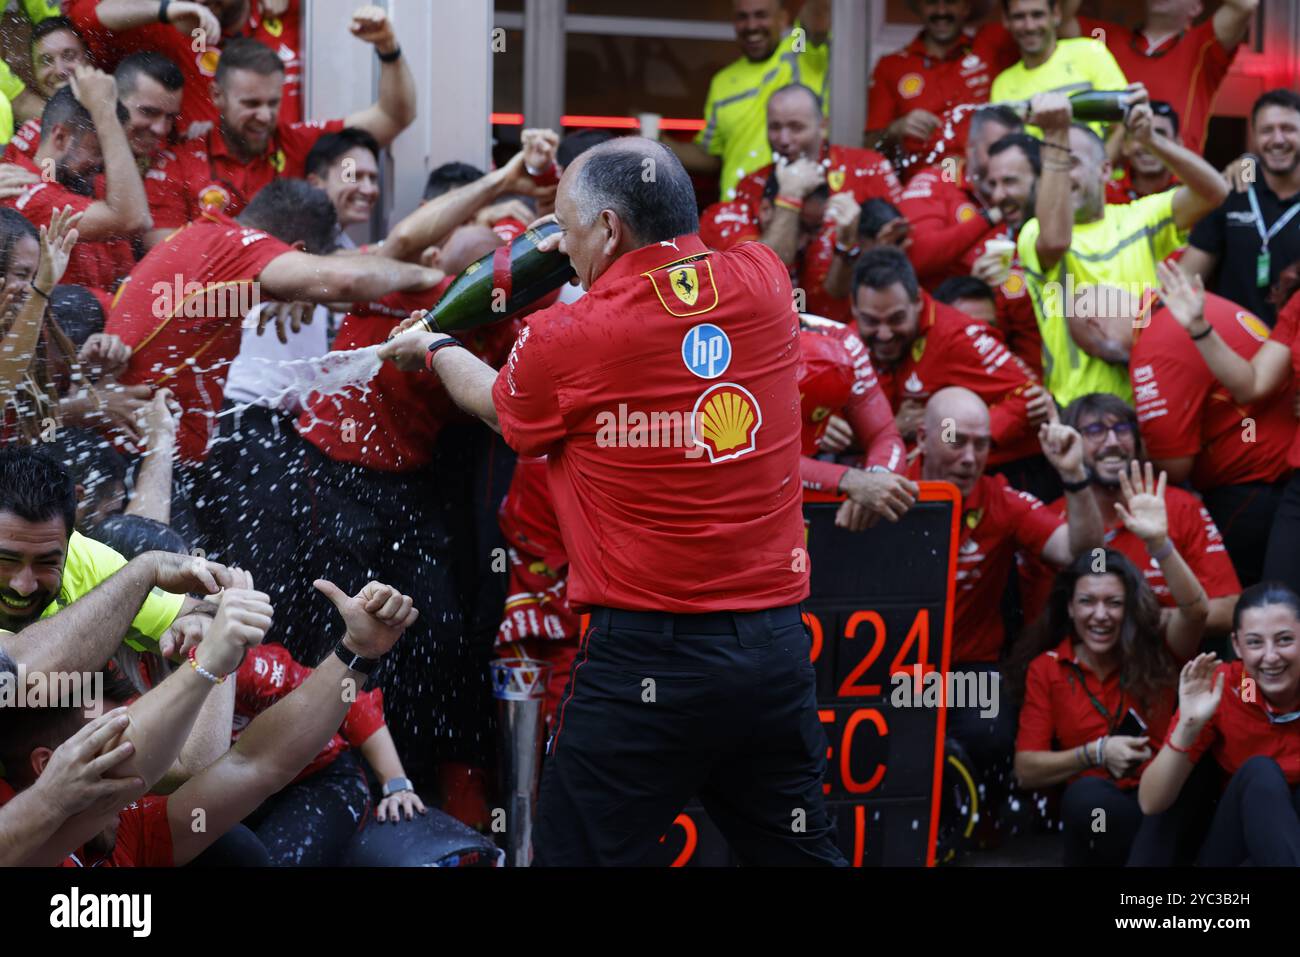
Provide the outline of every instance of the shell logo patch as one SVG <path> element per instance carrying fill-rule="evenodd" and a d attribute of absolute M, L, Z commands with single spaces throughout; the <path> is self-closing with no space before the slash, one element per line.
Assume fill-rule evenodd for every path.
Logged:
<path fill-rule="evenodd" d="M 924 79 L 921 74 L 915 73 L 908 73 L 901 77 L 898 84 L 898 91 L 901 97 L 908 99 L 914 98 L 922 92 L 924 88 Z"/>
<path fill-rule="evenodd" d="M 1023 277 L 1020 273 L 1012 271 L 1009 275 L 1006 281 L 1002 283 L 1001 288 L 1002 293 L 1008 298 L 1020 298 L 1024 296 L 1026 292 L 1025 282 Z"/>
<path fill-rule="evenodd" d="M 214 77 L 216 73 L 221 53 L 217 50 L 205 50 L 196 58 L 196 62 L 201 74 L 207 77 Z"/>
<path fill-rule="evenodd" d="M 738 458 L 756 449 L 756 436 L 762 422 L 761 408 L 752 394 L 746 389 L 736 383 L 723 383 L 706 390 L 697 400 L 692 417 L 694 429 L 694 444 L 705 449 L 712 464 Z"/>
<path fill-rule="evenodd" d="M 1235 317 L 1240 325 L 1244 328 L 1247 333 L 1260 342 L 1266 342 L 1270 337 L 1270 330 L 1264 322 L 1248 311 L 1238 311 Z"/>
<path fill-rule="evenodd" d="M 643 274 L 650 280 L 663 307 L 669 314 L 680 318 L 703 314 L 717 308 L 719 295 L 715 285 L 710 262 L 706 255 L 672 263 Z"/>
<path fill-rule="evenodd" d="M 827 182 L 830 189 L 833 193 L 841 191 L 846 181 L 846 172 L 842 169 L 836 169 L 830 171 L 827 175 Z"/>
<path fill-rule="evenodd" d="M 964 223 L 969 221 L 977 215 L 976 209 L 971 204 L 962 204 L 958 209 L 956 213 L 956 218 L 958 223 Z"/>
<path fill-rule="evenodd" d="M 210 212 L 223 212 L 227 207 L 231 198 L 229 192 L 219 184 L 210 184 L 201 190 L 198 197 L 200 206 L 203 210 Z"/>

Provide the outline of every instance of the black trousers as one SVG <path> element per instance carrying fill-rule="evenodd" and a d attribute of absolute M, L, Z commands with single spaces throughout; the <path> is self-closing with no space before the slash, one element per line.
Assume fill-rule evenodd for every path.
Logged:
<path fill-rule="evenodd" d="M 823 801 L 827 741 L 818 716 L 809 638 L 796 605 L 762 612 L 680 616 L 595 609 L 561 704 L 543 772 L 535 844 L 538 866 L 641 865 L 688 800 L 696 794 L 743 864 L 844 866 Z"/>
<path fill-rule="evenodd" d="M 1230 558 L 1243 589 L 1263 580 L 1265 560 L 1271 531 L 1288 482 L 1274 483 L 1252 483 L 1222 486 L 1203 493 L 1203 502 L 1219 529 Z"/>
<path fill-rule="evenodd" d="M 269 798 L 245 821 L 265 846 L 272 867 L 338 866 L 350 843 L 365 824 L 372 807 L 369 786 L 361 770 L 358 756 L 346 750 L 327 766 L 306 778 L 291 784 Z"/>
<path fill-rule="evenodd" d="M 1266 756 L 1256 756 L 1249 759 L 1234 773 L 1221 797 L 1197 863 L 1201 866 L 1233 867 L 1248 864 L 1256 866 L 1300 866 L 1300 788 L 1292 789 L 1276 761 Z"/>
<path fill-rule="evenodd" d="M 1064 865 L 1068 867 L 1088 866 L 1121 867 L 1127 862 L 1133 842 L 1142 823 L 1143 816 L 1138 801 L 1136 788 L 1122 789 L 1112 780 L 1086 775 L 1075 780 L 1066 787 L 1061 804 L 1061 812 L 1065 841 Z"/>
<path fill-rule="evenodd" d="M 1274 517 L 1263 569 L 1263 579 L 1279 581 L 1295 591 L 1300 592 L 1300 471 L 1293 475 L 1286 487 Z"/>
<path fill-rule="evenodd" d="M 451 544 L 435 476 L 430 473 L 392 474 L 336 462 L 307 446 L 307 475 L 313 506 L 309 551 L 303 558 L 313 578 L 326 578 L 351 595 L 373 579 L 388 584 L 411 596 L 420 615 L 387 656 L 369 683 L 383 688 L 386 719 L 407 773 L 416 783 L 425 781 L 439 760 L 465 761 L 464 750 L 471 746 L 461 729 L 482 726 L 475 709 L 482 707 L 482 686 L 488 683 L 486 664 L 469 660 L 470 650 L 463 640 L 461 612 L 452 573 Z M 285 646 L 302 662 L 315 666 L 342 636 L 341 623 L 331 604 L 320 593 L 311 593 L 312 603 L 304 612 L 307 628 Z"/>

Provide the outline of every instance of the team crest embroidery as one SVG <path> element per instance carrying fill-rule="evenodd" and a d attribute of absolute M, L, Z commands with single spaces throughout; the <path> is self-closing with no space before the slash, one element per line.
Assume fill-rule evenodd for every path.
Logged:
<path fill-rule="evenodd" d="M 283 150 L 279 149 L 270 157 L 270 162 L 274 170 L 279 174 L 283 174 L 287 163 L 286 156 Z"/>
<path fill-rule="evenodd" d="M 263 27 L 268 34 L 275 38 L 279 38 L 283 32 L 283 23 L 279 18 L 273 17 L 268 17 L 263 22 Z"/>
<path fill-rule="evenodd" d="M 917 338 L 912 347 L 911 356 L 913 362 L 920 362 L 924 354 L 926 347 L 926 337 L 922 336 Z"/>
<path fill-rule="evenodd" d="M 922 93 L 924 86 L 924 80 L 921 74 L 915 73 L 908 73 L 899 79 L 898 89 L 899 93 L 903 98 L 908 99 L 914 98 Z"/>
<path fill-rule="evenodd" d="M 203 210 L 210 212 L 223 212 L 227 207 L 231 198 L 227 190 L 217 184 L 210 184 L 201 190 L 198 197 L 200 206 Z"/>
<path fill-rule="evenodd" d="M 968 529 L 973 530 L 977 528 L 982 521 L 984 514 L 984 509 L 973 509 L 966 512 L 964 518 L 964 522 Z"/>
<path fill-rule="evenodd" d="M 812 423 L 819 423 L 828 418 L 831 412 L 831 409 L 827 407 L 818 407 L 812 412 L 811 419 Z"/>
<path fill-rule="evenodd" d="M 846 172 L 842 169 L 836 169 L 831 171 L 827 175 L 827 182 L 832 192 L 838 192 L 842 190 L 846 180 Z"/>
<path fill-rule="evenodd" d="M 719 295 L 714 282 L 711 267 L 707 255 L 665 265 L 658 269 L 643 274 L 650 280 L 663 307 L 671 315 L 678 317 L 688 317 L 712 311 L 718 305 Z"/>
<path fill-rule="evenodd" d="M 705 449 L 712 464 L 738 458 L 756 449 L 756 436 L 762 422 L 761 408 L 752 394 L 746 389 L 734 383 L 723 383 L 706 390 L 697 400 L 693 413 L 694 444 Z"/>
<path fill-rule="evenodd" d="M 207 77 L 215 77 L 220 57 L 220 51 L 216 50 L 205 50 L 196 57 L 196 62 L 201 74 Z"/>
<path fill-rule="evenodd" d="M 1248 311 L 1238 311 L 1235 316 L 1238 322 L 1251 337 L 1261 342 L 1267 341 L 1271 334 L 1269 328 L 1257 317 Z"/>
<path fill-rule="evenodd" d="M 699 277 L 694 267 L 688 266 L 672 270 L 669 274 L 670 287 L 676 296 L 688 307 L 693 307 L 697 302 L 699 295 Z"/>

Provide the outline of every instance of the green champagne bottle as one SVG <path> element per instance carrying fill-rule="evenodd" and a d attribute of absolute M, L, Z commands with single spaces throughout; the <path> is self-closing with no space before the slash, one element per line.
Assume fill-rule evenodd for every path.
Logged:
<path fill-rule="evenodd" d="M 539 252 L 538 247 L 541 241 L 562 231 L 558 225 L 552 222 L 527 231 L 515 239 L 511 245 L 501 247 L 469 266 L 456 278 L 436 305 L 423 320 L 431 332 L 459 332 L 506 320 L 568 282 L 576 275 L 568 257 L 560 252 Z"/>
<path fill-rule="evenodd" d="M 1125 90 L 1094 90 L 1088 89 L 1068 93 L 1074 119 L 1081 122 L 1092 123 L 1122 122 L 1127 116 L 1130 93 Z M 1029 121 L 1030 100 L 1002 102 L 994 105 L 1007 107 L 1018 114 L 1023 120 Z"/>

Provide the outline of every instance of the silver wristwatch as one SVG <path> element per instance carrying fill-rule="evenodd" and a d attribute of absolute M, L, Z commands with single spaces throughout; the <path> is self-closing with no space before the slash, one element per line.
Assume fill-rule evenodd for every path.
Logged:
<path fill-rule="evenodd" d="M 395 777 L 386 782 L 383 786 L 382 791 L 383 798 L 386 798 L 398 793 L 414 790 L 412 783 L 407 777 Z"/>

